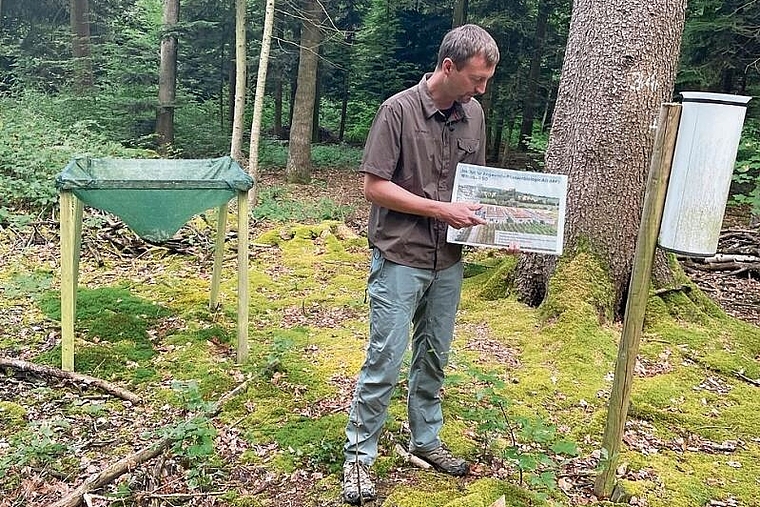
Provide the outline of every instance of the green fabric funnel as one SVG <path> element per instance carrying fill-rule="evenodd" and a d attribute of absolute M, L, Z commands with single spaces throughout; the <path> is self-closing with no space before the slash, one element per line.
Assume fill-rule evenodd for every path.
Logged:
<path fill-rule="evenodd" d="M 117 215 L 139 236 L 151 242 L 160 243 L 169 239 L 193 216 L 208 209 L 221 206 L 235 196 L 237 191 L 248 191 L 254 182 L 230 156 L 213 159 L 119 159 L 111 158 L 95 159 L 85 157 L 73 159 L 55 179 L 58 190 L 69 190 L 87 205 Z"/>

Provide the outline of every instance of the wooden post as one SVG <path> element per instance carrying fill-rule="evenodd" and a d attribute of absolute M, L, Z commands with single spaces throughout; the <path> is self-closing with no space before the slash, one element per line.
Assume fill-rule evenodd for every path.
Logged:
<path fill-rule="evenodd" d="M 76 296 L 78 281 L 78 273 L 82 210 L 82 204 L 70 190 L 65 190 L 60 193 L 60 228 L 61 254 L 61 342 L 62 370 L 69 371 L 74 371 L 74 326 L 76 310 Z"/>
<path fill-rule="evenodd" d="M 238 192 L 238 303 L 238 325 L 237 363 L 242 364 L 247 360 L 248 354 L 248 331 L 249 309 L 248 274 L 249 250 L 249 220 L 248 215 L 249 209 L 248 196 L 248 192 Z"/>
<path fill-rule="evenodd" d="M 214 261 L 212 273 L 211 291 L 209 307 L 210 311 L 215 311 L 218 306 L 218 301 L 221 279 L 221 274 L 224 252 L 224 242 L 226 231 L 228 208 L 228 204 L 226 203 L 218 208 L 217 225 L 214 254 Z"/>
<path fill-rule="evenodd" d="M 605 453 L 603 469 L 595 480 L 594 491 L 598 498 L 609 498 L 615 486 L 615 475 L 629 404 L 635 364 L 639 348 L 650 284 L 653 261 L 662 217 L 680 116 L 681 105 L 668 103 L 661 106 L 650 165 L 640 227 L 638 234 L 631 277 L 615 371 L 602 447 Z"/>

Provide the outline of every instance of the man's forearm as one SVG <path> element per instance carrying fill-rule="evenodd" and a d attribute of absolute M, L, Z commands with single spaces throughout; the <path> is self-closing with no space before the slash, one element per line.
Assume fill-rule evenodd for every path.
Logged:
<path fill-rule="evenodd" d="M 392 182 L 369 174 L 365 174 L 364 185 L 364 195 L 371 203 L 399 212 L 438 219 L 458 229 L 464 227 L 482 224 L 486 221 L 476 215 L 475 211 L 481 208 L 481 204 L 467 203 L 458 203 L 444 202 L 426 198 L 413 194 Z"/>

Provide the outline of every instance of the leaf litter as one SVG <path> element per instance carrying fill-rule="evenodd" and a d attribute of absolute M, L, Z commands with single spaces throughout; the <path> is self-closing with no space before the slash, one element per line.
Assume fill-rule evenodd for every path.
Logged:
<path fill-rule="evenodd" d="M 108 465 L 114 454 L 123 455 L 144 445 L 148 435 L 169 420 L 180 420 L 185 411 L 165 404 L 157 411 L 147 406 L 142 408 L 94 393 L 36 379 L 7 375 L 0 377 L 0 400 L 22 406 L 27 421 L 48 423 L 54 435 L 81 459 L 62 468 L 43 462 L 25 466 L 20 471 L 21 482 L 0 500 L 0 506 L 47 505 L 70 490 L 76 480 Z M 185 505 L 228 505 L 216 492 L 231 488 L 244 495 L 265 495 L 275 505 L 307 505 L 315 491 L 330 489 L 323 485 L 324 470 L 296 470 L 290 473 L 274 472 L 266 464 L 283 451 L 274 443 L 251 445 L 239 428 L 216 421 L 215 451 L 229 468 L 228 474 L 217 481 L 212 490 L 202 494 L 188 485 L 185 465 L 179 459 L 164 455 L 157 463 L 137 468 L 90 499 L 90 505 L 108 505 L 123 490 L 133 491 L 136 504 L 168 505 L 179 500 Z M 211 242 L 206 230 L 187 225 L 174 240 L 160 247 L 142 242 L 118 222 L 105 221 L 107 226 L 96 231 L 85 229 L 83 256 L 93 262 L 90 269 L 84 264 L 81 279 L 84 283 L 113 284 L 128 280 L 153 281 L 156 272 L 165 269 L 159 260 L 177 255 L 186 257 L 185 277 L 208 277 L 201 267 L 208 267 Z M 631 420 L 626 425 L 624 443 L 645 455 L 662 451 L 710 453 L 729 457 L 724 463 L 733 468 L 742 468 L 741 461 L 729 458 L 747 445 L 742 440 L 713 442 L 693 433 L 666 439 L 657 437 L 655 427 L 645 421 Z M 26 310 L 31 302 L 4 304 L 2 319 L 3 328 L 17 334 L 19 342 L 36 343 L 34 347 L 13 348 L 3 351 L 27 360 L 53 347 L 60 338 L 55 323 L 43 318 L 30 324 Z M 591 490 L 599 456 L 593 454 L 567 461 L 558 477 L 558 485 L 573 505 L 588 505 L 596 501 Z M 8 253 L 23 249 L 27 264 L 53 267 L 58 263 L 57 240 L 54 224 L 42 224 L 29 239 L 18 234 Z M 317 303 L 284 309 L 282 327 L 313 325 L 332 328 L 357 317 L 357 311 L 347 308 L 326 308 Z M 302 417 L 315 418 L 348 410 L 355 380 L 352 376 L 337 374 L 329 379 L 337 393 L 297 409 Z M 482 338 L 468 342 L 465 349 L 507 363 L 510 369 L 520 368 L 519 351 L 487 337 L 482 330 L 475 333 Z M 159 352 L 173 351 L 177 346 L 164 343 L 168 335 L 188 326 L 181 316 L 163 319 L 148 331 Z M 636 374 L 647 377 L 672 371 L 669 352 L 655 361 L 639 358 Z M 514 470 L 507 464 L 494 460 L 474 464 L 474 476 L 514 477 Z M 718 376 L 708 376 L 694 388 L 725 396 L 733 386 Z M 644 467 L 638 470 L 619 470 L 621 476 L 633 480 L 658 481 L 655 472 Z M 394 482 L 415 482 L 402 469 L 392 471 L 383 483 Z M 273 278 L 288 276 L 288 269 L 268 261 L 267 273 Z M 711 507 L 741 506 L 732 496 L 708 501 Z M 214 341 L 216 356 L 230 356 L 231 347 Z M 277 258 L 277 249 L 253 249 L 269 261 Z M 245 463 L 240 458 L 247 452 L 258 456 L 261 465 Z M 728 311 L 754 320 L 754 312 L 741 313 L 743 306 L 739 304 Z M 741 282 L 738 291 L 746 294 L 748 285 L 758 294 L 757 283 Z M 723 294 L 737 291 L 737 285 L 726 279 Z M 0 457 L 11 447 L 6 437 L 0 440 Z M 359 217 L 352 222 L 360 234 L 366 225 Z M 630 505 L 647 505 L 646 499 L 632 498 Z M 713 277 L 702 283 L 711 288 L 720 282 Z M 296 394 L 301 390 L 296 383 L 289 388 Z M 721 303 L 730 307 L 730 298 L 720 298 Z M 253 224 L 264 229 L 267 224 Z"/>

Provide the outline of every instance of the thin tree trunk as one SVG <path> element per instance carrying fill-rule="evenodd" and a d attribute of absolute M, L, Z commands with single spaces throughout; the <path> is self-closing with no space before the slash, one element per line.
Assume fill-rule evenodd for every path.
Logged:
<path fill-rule="evenodd" d="M 275 138 L 280 139 L 283 135 L 283 66 L 275 61 L 273 67 L 274 108 L 274 117 L 273 134 Z M 284 37 L 283 22 L 275 20 L 276 29 L 276 37 L 281 41 Z"/>
<path fill-rule="evenodd" d="M 249 152 L 249 173 L 253 179 L 254 184 L 249 194 L 249 201 L 252 207 L 256 205 L 258 192 L 258 178 L 259 174 L 258 165 L 258 151 L 261 129 L 261 122 L 267 73 L 273 28 L 274 16 L 275 0 L 267 0 L 265 11 L 265 19 L 262 37 L 262 43 L 259 61 L 253 114 Z"/>
<path fill-rule="evenodd" d="M 456 0 L 454 9 L 454 13 L 453 18 L 452 27 L 457 27 L 463 25 L 467 23 L 468 11 L 468 0 Z"/>
<path fill-rule="evenodd" d="M 288 121 L 287 123 L 289 132 L 292 125 L 294 112 L 294 107 L 296 99 L 296 95 L 298 86 L 298 71 L 290 74 L 290 91 L 289 102 Z M 293 40 L 301 40 L 302 24 L 297 24 L 293 31 Z M 300 65 L 300 51 L 298 60 L 297 69 Z"/>
<path fill-rule="evenodd" d="M 508 118 L 506 122 L 507 130 L 505 138 L 503 142 L 504 146 L 499 158 L 500 166 L 504 167 L 508 167 L 507 160 L 510 155 L 511 149 L 511 142 L 514 126 L 515 121 L 515 117 L 513 113 L 511 113 Z"/>
<path fill-rule="evenodd" d="M 315 81 L 315 91 L 312 126 L 312 143 L 320 143 L 320 113 L 321 91 L 320 72 L 319 59 L 317 59 L 317 69 Z"/>
<path fill-rule="evenodd" d="M 338 137 L 339 141 L 344 142 L 345 128 L 347 117 L 347 113 L 349 97 L 349 84 L 348 77 L 349 75 L 347 70 L 343 70 L 342 89 L 342 94 L 341 109 L 339 130 Z"/>
<path fill-rule="evenodd" d="M 520 136 L 518 143 L 518 150 L 524 151 L 527 147 L 527 139 L 532 136 L 535 111 L 535 105 L 537 93 L 541 72 L 541 63 L 543 56 L 543 50 L 548 20 L 549 6 L 547 6 L 546 0 L 539 0 L 538 7 L 538 11 L 534 36 L 533 53 L 531 59 L 523 105 L 521 129 Z"/>
<path fill-rule="evenodd" d="M 72 53 L 74 60 L 75 81 L 80 90 L 85 90 L 91 88 L 93 84 L 93 78 L 90 45 L 90 13 L 88 0 L 70 0 L 70 23 L 72 35 Z"/>
<path fill-rule="evenodd" d="M 486 120 L 486 158 L 489 159 L 491 153 L 493 137 L 492 136 L 493 115 L 492 100 L 496 93 L 494 84 L 489 85 L 486 90 L 486 91 L 479 99 L 484 113 L 484 117 Z"/>
<path fill-rule="evenodd" d="M 541 123 L 541 131 L 545 132 L 550 125 L 554 107 L 558 85 L 553 79 L 552 82 L 547 90 L 546 102 L 545 105 Z"/>
<path fill-rule="evenodd" d="M 493 140 L 492 149 L 490 157 L 498 164 L 501 151 L 502 138 L 503 134 L 503 119 L 499 118 L 496 122 L 492 121 L 494 125 L 493 130 Z"/>
<path fill-rule="evenodd" d="M 235 70 L 234 107 L 232 131 L 231 148 L 230 154 L 232 158 L 242 164 L 243 158 L 243 153 L 242 149 L 244 129 L 244 115 L 245 109 L 247 68 L 246 63 L 246 10 L 247 4 L 246 0 L 236 0 L 235 33 Z"/>
<path fill-rule="evenodd" d="M 166 154 L 168 148 L 174 141 L 174 116 L 176 89 L 177 57 L 178 40 L 176 33 L 172 32 L 179 20 L 180 0 L 165 0 L 164 6 L 163 23 L 165 34 L 161 42 L 160 55 L 159 88 L 159 102 L 156 127 L 157 138 L 160 152 Z"/>
<path fill-rule="evenodd" d="M 296 94 L 293 106 L 293 118 L 290 131 L 289 152 L 286 170 L 286 178 L 288 182 L 308 183 L 311 179 L 311 141 L 316 93 L 319 45 L 321 40 L 321 33 L 319 27 L 319 20 L 321 9 L 318 0 L 306 0 L 306 6 L 304 10 L 305 18 L 303 22 Z"/>
<path fill-rule="evenodd" d="M 282 79 L 281 68 L 277 68 L 277 75 L 274 81 L 274 118 L 273 133 L 274 137 L 280 139 L 283 135 L 283 125 L 282 121 L 283 113 L 283 83 Z"/>

